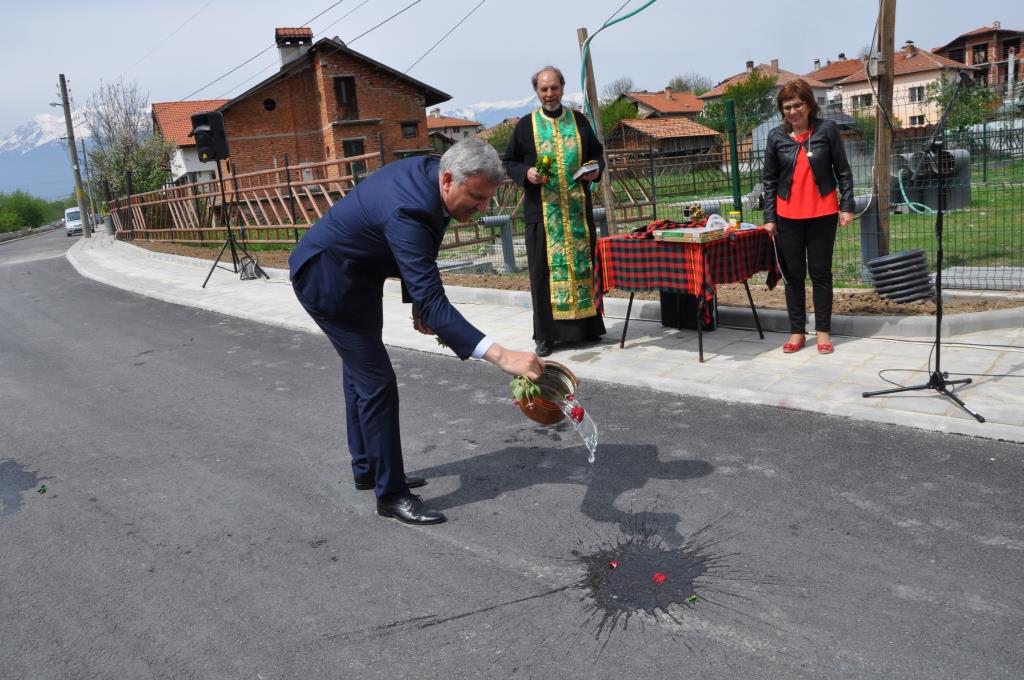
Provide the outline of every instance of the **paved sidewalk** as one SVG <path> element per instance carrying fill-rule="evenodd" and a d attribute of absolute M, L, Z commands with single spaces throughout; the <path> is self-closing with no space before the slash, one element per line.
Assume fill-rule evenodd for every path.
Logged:
<path fill-rule="evenodd" d="M 606 299 L 608 337 L 599 345 L 558 348 L 551 358 L 568 365 L 584 383 L 589 380 L 644 387 L 668 393 L 812 411 L 857 419 L 1024 443 L 1024 308 L 946 317 L 943 324 L 942 369 L 972 375 L 974 382 L 956 393 L 988 422 L 979 423 L 933 389 L 867 399 L 861 392 L 891 387 L 877 375 L 881 369 L 906 369 L 884 374 L 891 380 L 907 385 L 924 383 L 934 334 L 934 318 L 837 317 L 833 322 L 835 354 L 819 356 L 810 337 L 807 349 L 785 356 L 780 348 L 787 338 L 784 313 L 763 309 L 764 340 L 753 329 L 749 310 L 722 308 L 719 320 L 728 326 L 704 334 L 705 364 L 698 363 L 696 331 L 665 328 L 659 322 L 658 303 L 634 303 L 625 348 L 619 349 L 626 300 Z M 81 275 L 96 281 L 160 300 L 307 332 L 320 332 L 295 299 L 285 271 L 269 269 L 270 280 L 243 281 L 229 270 L 216 269 L 205 289 L 200 288 L 212 262 L 150 252 L 101 234 L 78 240 L 66 256 Z M 505 346 L 532 350 L 532 324 L 528 293 L 448 287 L 449 297 L 469 320 Z M 389 281 L 384 292 L 384 343 L 427 352 L 450 354 L 431 337 L 414 332 L 409 321 L 409 306 L 401 303 L 398 285 Z"/>

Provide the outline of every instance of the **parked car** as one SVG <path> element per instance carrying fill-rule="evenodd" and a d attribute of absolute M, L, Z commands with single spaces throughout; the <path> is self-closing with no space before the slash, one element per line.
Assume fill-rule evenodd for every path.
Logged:
<path fill-rule="evenodd" d="M 66 235 L 70 237 L 76 234 L 81 234 L 83 230 L 81 214 L 77 207 L 65 209 L 64 224 Z"/>

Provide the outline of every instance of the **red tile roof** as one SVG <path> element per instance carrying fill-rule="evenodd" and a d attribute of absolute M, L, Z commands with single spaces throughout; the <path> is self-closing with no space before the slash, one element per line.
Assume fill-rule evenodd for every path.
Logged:
<path fill-rule="evenodd" d="M 483 124 L 475 121 L 450 117 L 429 115 L 426 117 L 428 130 L 450 127 L 483 127 Z"/>
<path fill-rule="evenodd" d="M 842 59 L 810 72 L 803 77 L 806 79 L 811 79 L 827 83 L 831 81 L 837 81 L 847 77 L 859 71 L 863 71 L 865 63 L 858 59 Z"/>
<path fill-rule="evenodd" d="M 935 48 L 931 51 L 936 52 L 950 48 L 959 41 L 966 38 L 982 35 L 989 33 L 998 33 L 1021 34 L 1021 31 L 992 26 L 984 26 L 964 33 L 942 46 Z"/>
<path fill-rule="evenodd" d="M 179 147 L 194 146 L 195 142 L 193 138 L 189 136 L 192 130 L 191 116 L 196 113 L 216 110 L 230 100 L 224 99 L 214 99 L 210 100 L 195 100 L 171 102 L 152 103 L 152 115 L 164 138 Z"/>
<path fill-rule="evenodd" d="M 963 64 L 919 48 L 913 48 L 905 47 L 894 54 L 894 68 L 893 72 L 895 76 L 907 74 L 945 69 L 970 69 Z M 842 80 L 839 84 L 849 84 L 867 81 L 867 75 L 863 69 Z"/>
<path fill-rule="evenodd" d="M 718 136 L 720 134 L 715 130 L 686 118 L 676 117 L 670 118 L 622 119 L 618 125 L 632 128 L 652 137 L 658 139 L 689 137 Z"/>
<path fill-rule="evenodd" d="M 645 91 L 633 92 L 627 92 L 624 96 L 648 107 L 657 112 L 666 114 L 677 113 L 698 113 L 703 111 L 704 102 L 691 92 L 676 92 L 666 87 L 666 91 L 650 92 Z"/>
<path fill-rule="evenodd" d="M 313 36 L 313 32 L 311 28 L 307 27 L 280 27 L 275 29 L 275 40 L 287 39 L 304 38 L 311 39 Z"/>
<path fill-rule="evenodd" d="M 773 75 L 777 77 L 776 86 L 783 86 L 796 79 L 803 78 L 813 88 L 828 88 L 826 84 L 819 81 L 802 76 L 798 74 L 765 64 L 759 64 L 753 68 L 763 75 Z M 721 82 L 716 87 L 700 96 L 702 100 L 712 99 L 723 96 L 726 90 L 731 86 L 745 81 L 749 76 L 751 72 L 745 71 Z"/>

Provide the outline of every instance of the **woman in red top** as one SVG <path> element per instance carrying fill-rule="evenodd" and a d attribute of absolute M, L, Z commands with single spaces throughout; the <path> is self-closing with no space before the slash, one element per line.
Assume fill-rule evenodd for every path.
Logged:
<path fill-rule="evenodd" d="M 818 117 L 819 109 L 810 86 L 803 79 L 797 79 L 783 86 L 777 96 L 777 105 L 784 122 L 769 133 L 766 145 L 763 176 L 765 228 L 775 237 L 786 283 L 786 300 L 792 335 L 782 348 L 787 353 L 798 351 L 806 342 L 806 304 L 805 277 L 811 277 L 818 353 L 831 354 L 832 261 L 837 225 L 846 226 L 854 220 L 853 178 L 837 126 L 832 122 Z"/>

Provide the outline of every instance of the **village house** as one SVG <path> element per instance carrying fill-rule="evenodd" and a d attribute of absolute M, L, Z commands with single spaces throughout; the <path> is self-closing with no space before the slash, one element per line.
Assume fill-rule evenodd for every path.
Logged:
<path fill-rule="evenodd" d="M 864 71 L 865 62 L 859 59 L 847 59 L 845 53 L 839 53 L 836 60 L 827 59 L 823 66 L 820 59 L 814 59 L 814 69 L 802 77 L 808 80 L 813 80 L 823 83 L 827 88 L 824 102 L 818 103 L 831 108 L 841 108 L 842 100 L 842 89 L 839 83 L 846 78 L 856 73 Z"/>
<path fill-rule="evenodd" d="M 627 101 L 634 105 L 637 119 L 673 118 L 683 117 L 695 120 L 703 110 L 704 102 L 691 92 L 678 92 L 667 86 L 663 91 L 653 92 L 642 91 L 625 93 L 619 96 L 618 101 Z"/>
<path fill-rule="evenodd" d="M 311 28 L 276 28 L 275 39 L 281 60 L 278 72 L 217 108 L 224 114 L 225 126 L 235 173 L 240 173 L 284 166 L 286 153 L 290 165 L 310 164 L 371 153 L 378 155 L 381 163 L 430 152 L 424 109 L 450 100 L 449 95 L 349 48 L 337 38 L 326 38 L 313 42 Z"/>
<path fill-rule="evenodd" d="M 1024 74 L 1024 67 L 1020 62 L 1021 39 L 1024 32 L 1015 30 L 1004 29 L 999 21 L 995 21 L 992 26 L 975 29 L 959 36 L 945 45 L 934 49 L 933 53 L 959 63 L 975 67 L 975 78 L 982 83 L 994 88 L 1008 96 L 1012 96 L 1014 85 L 1019 91 Z"/>
<path fill-rule="evenodd" d="M 829 87 L 824 83 L 780 68 L 778 59 L 772 59 L 770 64 L 760 64 L 755 66 L 753 61 L 747 61 L 745 71 L 725 79 L 707 92 L 699 96 L 705 103 L 722 98 L 729 87 L 746 81 L 755 71 L 764 76 L 775 77 L 775 87 L 773 91 L 773 97 L 783 86 L 796 79 L 802 78 L 807 82 L 820 106 L 826 104 L 826 94 Z"/>
<path fill-rule="evenodd" d="M 684 117 L 667 118 L 623 119 L 605 136 L 605 148 L 610 155 L 618 151 L 652 151 L 660 156 L 687 156 L 707 154 L 719 148 L 721 143 L 721 135 L 715 130 Z"/>
<path fill-rule="evenodd" d="M 442 152 L 457 142 L 466 139 L 476 137 L 478 133 L 484 126 L 479 122 L 452 117 L 442 116 L 439 108 L 433 108 L 427 116 L 426 123 L 430 145 L 436 152 Z"/>
<path fill-rule="evenodd" d="M 916 47 L 913 42 L 908 40 L 903 48 L 894 53 L 893 84 L 893 124 L 908 127 L 917 127 L 936 123 L 941 113 L 937 104 L 928 101 L 927 88 L 929 84 L 956 71 L 972 69 L 965 65 Z M 863 69 L 840 81 L 843 111 L 853 115 L 875 115 L 875 86 Z"/>
<path fill-rule="evenodd" d="M 191 115 L 217 109 L 229 101 L 224 99 L 212 99 L 210 100 L 198 100 L 154 103 L 151 108 L 154 130 L 175 147 L 170 160 L 171 181 L 176 184 L 200 182 L 217 179 L 215 167 L 212 163 L 199 161 L 195 141 L 192 135 Z"/>

